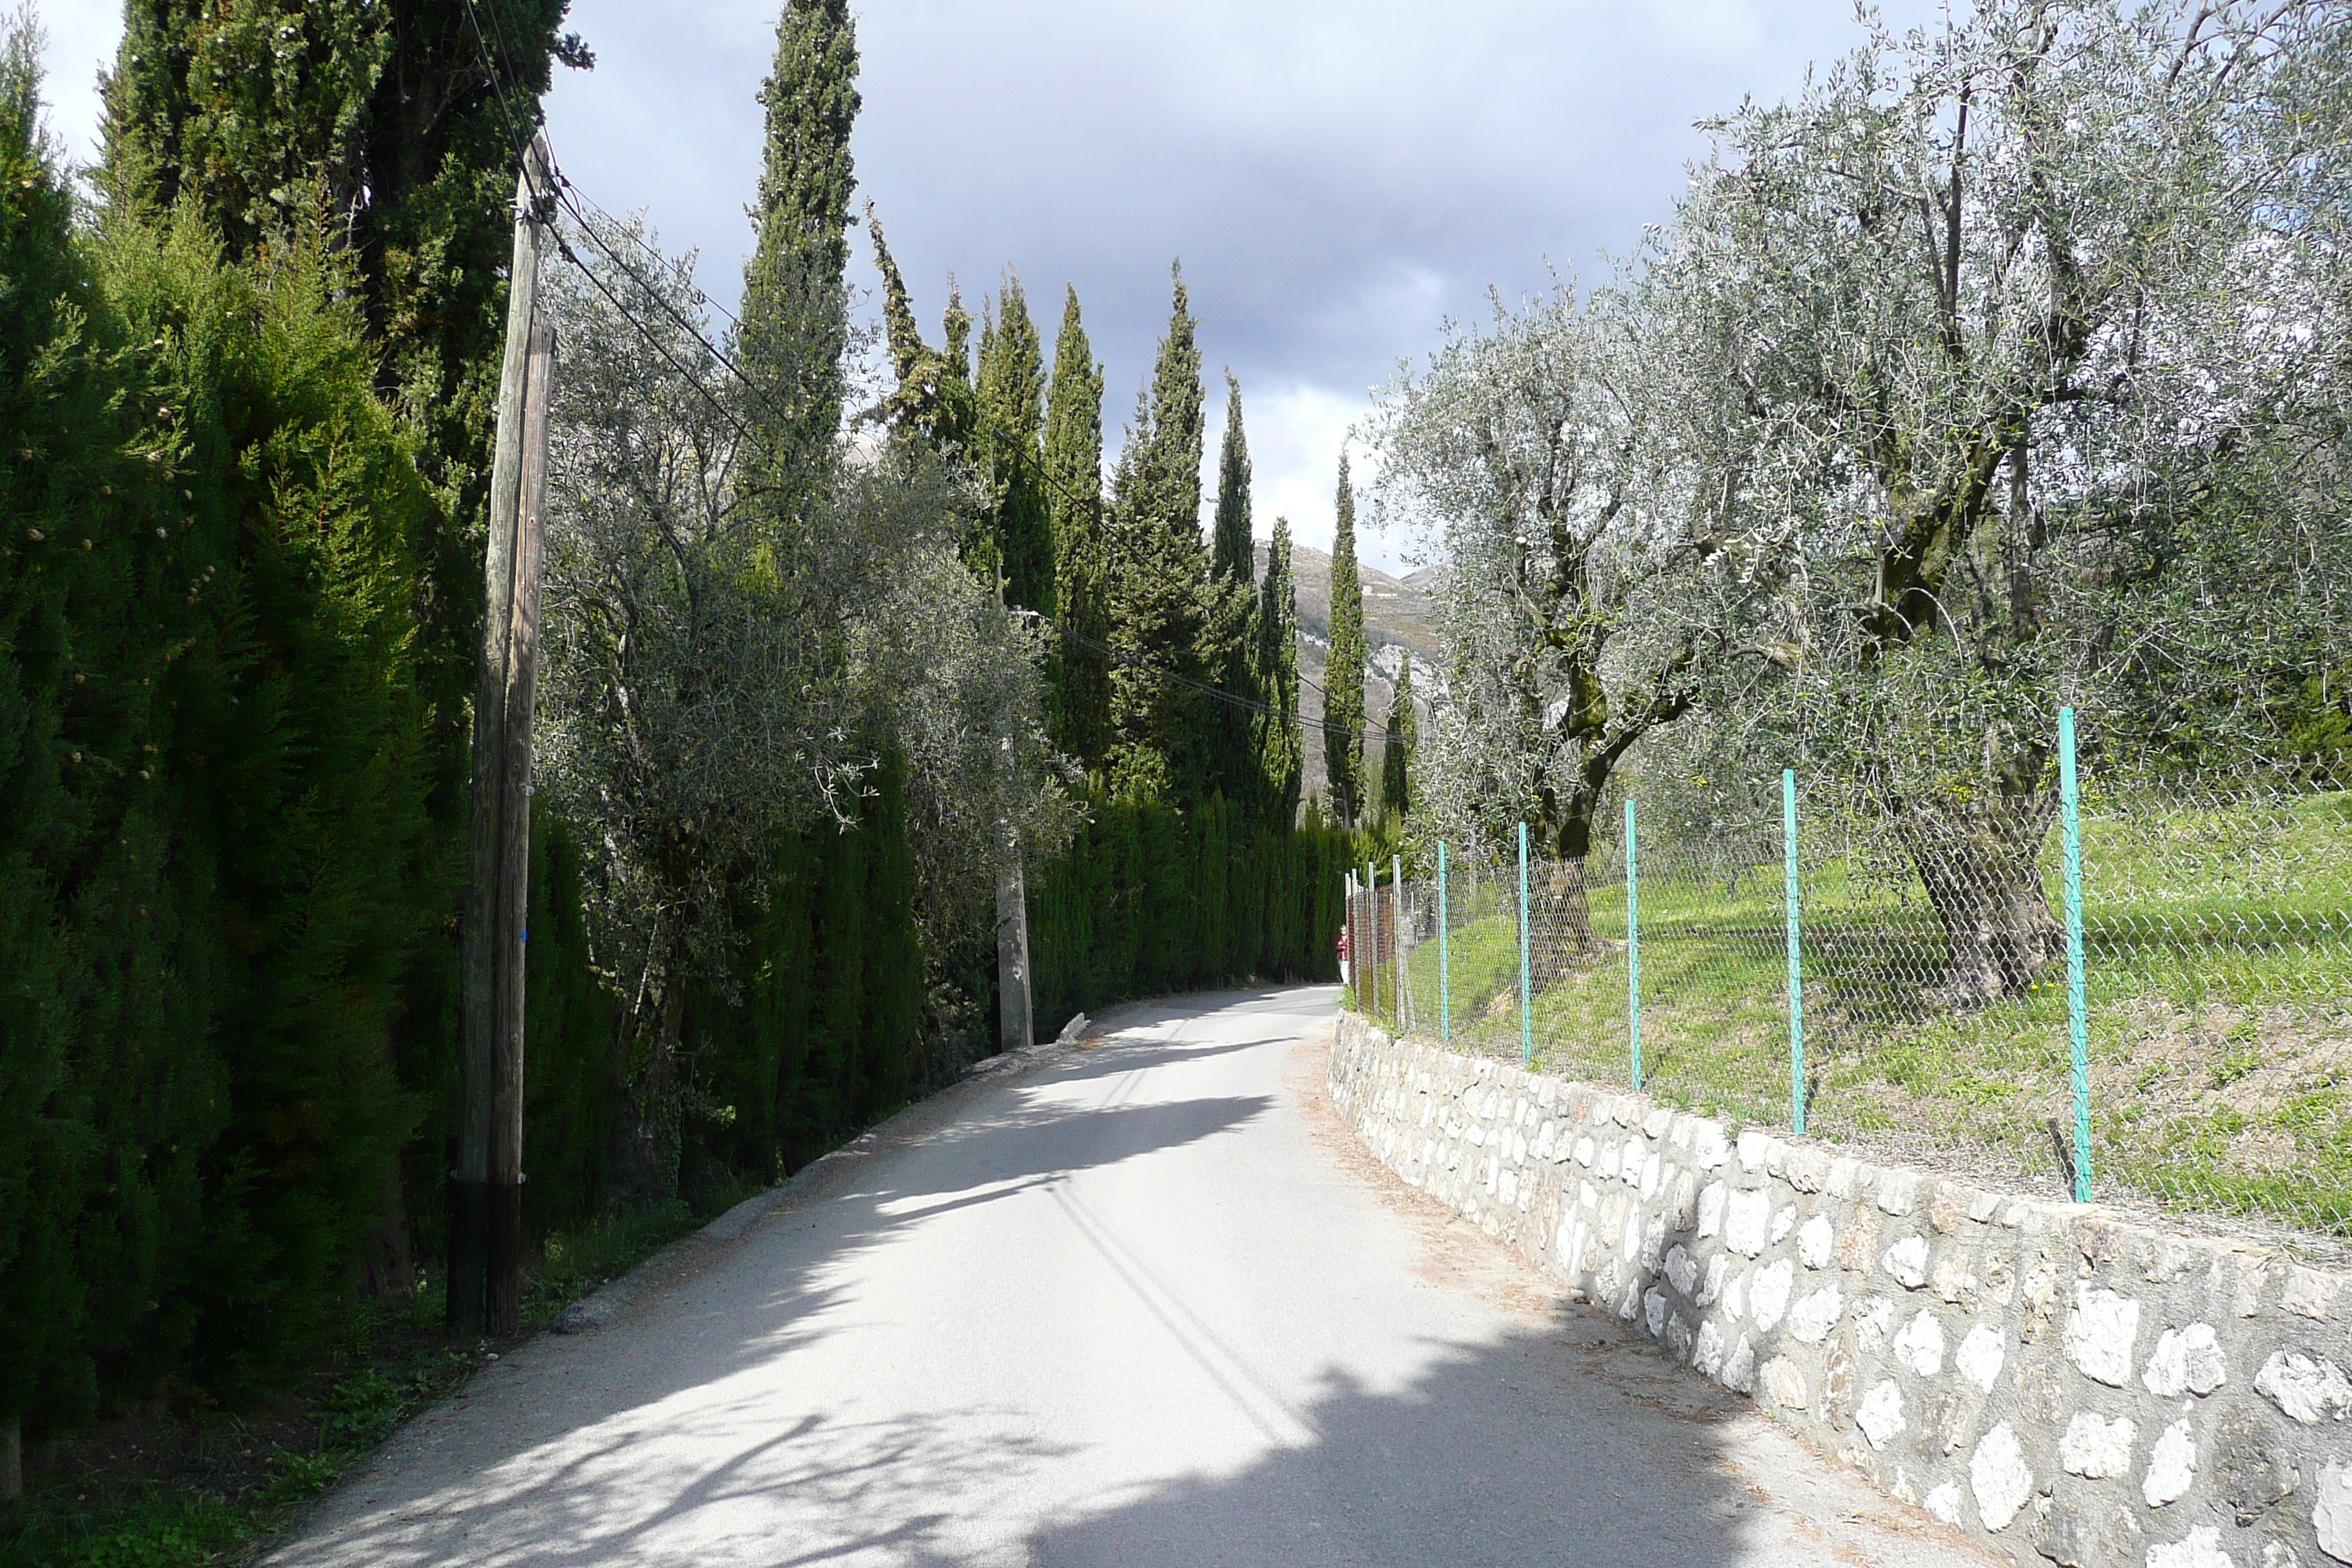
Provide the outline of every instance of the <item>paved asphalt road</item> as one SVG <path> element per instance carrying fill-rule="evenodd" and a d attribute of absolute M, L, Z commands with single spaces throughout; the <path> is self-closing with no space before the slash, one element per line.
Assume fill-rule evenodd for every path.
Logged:
<path fill-rule="evenodd" d="M 1961 1563 L 1985 1561 L 1927 1517 L 1891 1502 L 1734 1402 L 1681 1373 L 1368 1162 L 1321 1097 L 1334 993 L 1321 988 L 1200 997 L 1123 1010 L 1097 1045 L 963 1085 L 906 1113 L 794 1187 L 737 1239 L 692 1247 L 603 1329 L 530 1342 L 409 1426 L 317 1510 L 271 1559 L 280 1565 L 892 1564 L 1289 1565 Z"/>

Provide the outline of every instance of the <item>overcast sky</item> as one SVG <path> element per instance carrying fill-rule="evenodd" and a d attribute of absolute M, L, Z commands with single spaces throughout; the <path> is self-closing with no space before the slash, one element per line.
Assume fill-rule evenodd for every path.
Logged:
<path fill-rule="evenodd" d="M 1848 0 L 899 0 L 859 8 L 864 107 L 854 144 L 861 197 L 873 199 L 933 338 L 950 272 L 973 307 L 1008 265 L 1020 272 L 1049 351 L 1066 282 L 1076 284 L 1097 357 L 1108 363 L 1107 435 L 1114 447 L 1168 316 L 1170 261 L 1181 258 L 1210 382 L 1213 465 L 1226 365 L 1241 379 L 1255 468 L 1258 531 L 1286 512 L 1302 541 L 1328 543 L 1337 451 L 1401 360 L 1426 354 L 1448 315 L 1478 316 L 1489 285 L 1512 298 L 1548 287 L 1547 265 L 1589 277 L 1669 214 L 1687 162 L 1705 154 L 1698 117 L 1794 89 L 1809 62 L 1842 54 L 1859 36 Z M 574 0 L 571 22 L 599 56 L 593 73 L 560 72 L 547 110 L 557 158 L 578 186 L 609 209 L 645 208 L 669 247 L 699 249 L 706 289 L 734 303 L 760 155 L 759 85 L 769 67 L 777 0 Z M 36 0 L 47 30 L 52 124 L 79 157 L 94 149 L 95 74 L 120 34 L 118 0 Z M 1901 26 L 1937 16 L 1934 0 L 1898 0 L 1883 7 Z M 1366 539 L 1366 558 L 1397 570 L 1409 542 Z M 862 244 L 856 276 L 870 309 L 873 271 Z"/>

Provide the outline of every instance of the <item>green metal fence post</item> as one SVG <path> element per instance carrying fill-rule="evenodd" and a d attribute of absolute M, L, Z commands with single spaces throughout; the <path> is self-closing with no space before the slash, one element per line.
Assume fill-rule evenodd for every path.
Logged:
<path fill-rule="evenodd" d="M 1527 825 L 1523 820 L 1518 826 L 1520 1005 L 1523 1037 L 1523 1065 L 1531 1068 L 1533 1062 L 1529 948 L 1528 839 Z"/>
<path fill-rule="evenodd" d="M 1392 1006 L 1400 1033 L 1408 1028 L 1405 953 L 1405 911 L 1400 855 L 1392 855 L 1391 865 L 1393 914 L 1391 920 L 1391 934 L 1394 952 L 1394 987 Z"/>
<path fill-rule="evenodd" d="M 1347 984 L 1355 993 L 1356 1007 L 1360 1010 L 1362 1004 L 1360 975 L 1360 932 L 1359 929 L 1358 904 L 1353 869 L 1349 868 L 1343 873 L 1343 889 L 1344 933 L 1347 939 L 1349 962 L 1345 977 Z"/>
<path fill-rule="evenodd" d="M 1441 1042 L 1450 1044 L 1450 973 L 1448 935 L 1448 900 L 1446 847 L 1444 840 L 1437 843 L 1438 901 L 1438 932 L 1440 977 Z"/>
<path fill-rule="evenodd" d="M 1782 780 L 1785 879 L 1787 979 L 1790 1060 L 1790 1092 L 1793 1131 L 1802 1135 L 1805 1127 L 1800 895 L 1797 835 L 1797 799 L 1793 770 L 1784 769 Z"/>
<path fill-rule="evenodd" d="M 2059 728 L 2069 1030 L 2074 1109 L 2074 1198 L 2079 1204 L 2091 1202 L 2092 1190 L 2084 957 L 2083 942 L 2079 806 L 2074 716 L 2072 707 L 2060 709 Z"/>
<path fill-rule="evenodd" d="M 1632 1088 L 1638 1092 L 1642 1083 L 1639 951 L 1638 944 L 1638 887 L 1636 870 L 1635 803 L 1630 796 L 1625 803 L 1625 868 L 1626 872 L 1629 1030 Z"/>

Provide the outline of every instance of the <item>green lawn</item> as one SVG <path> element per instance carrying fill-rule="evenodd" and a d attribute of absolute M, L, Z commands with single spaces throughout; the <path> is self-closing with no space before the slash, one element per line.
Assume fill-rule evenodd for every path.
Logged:
<path fill-rule="evenodd" d="M 2352 792 L 2150 812 L 2094 801 L 2084 821 L 2086 999 L 2096 1184 L 2176 1208 L 2252 1212 L 2301 1229 L 2352 1237 Z M 1933 996 L 1946 963 L 1942 933 L 1907 869 L 1889 858 L 1808 846 L 1802 871 L 1808 1131 L 1829 1137 L 1864 1131 L 1882 1143 L 1976 1150 L 1996 1164 L 2055 1173 L 2049 1118 L 2073 1124 L 2063 962 L 2029 994 L 1974 1011 L 1954 1011 Z M 1643 1086 L 1669 1101 L 1749 1123 L 1786 1125 L 1790 1116 L 1783 874 L 1774 832 L 1641 848 Z M 1594 858 L 1588 906 L 1596 942 L 1534 997 L 1531 1031 L 1541 1068 L 1595 1082 L 1631 1081 L 1622 861 Z M 1521 1046 L 1516 888 L 1492 885 L 1455 898 L 1448 944 L 1453 1039 L 1466 1047 L 1516 1057 Z M 1439 1032 L 1439 943 L 1426 939 L 1406 961 L 1412 1032 Z M 2042 859 L 2053 910 L 2063 906 L 2055 832 Z"/>

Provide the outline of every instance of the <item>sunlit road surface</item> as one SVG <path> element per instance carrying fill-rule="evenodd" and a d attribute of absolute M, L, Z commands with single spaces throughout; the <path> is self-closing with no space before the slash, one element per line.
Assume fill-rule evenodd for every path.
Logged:
<path fill-rule="evenodd" d="M 907 1113 L 853 1154 L 829 1161 L 743 1235 L 595 1331 L 529 1343 L 394 1438 L 273 1554 L 278 1564 L 1099 1564 L 1108 1568 L 1226 1564 L 1919 1564 L 1981 1561 L 1941 1525 L 1896 1503 L 1664 1361 L 1367 1162 L 1321 1097 L 1334 993 L 1318 988 L 1188 998 L 1114 1014 L 1100 1042 L 1020 1074 L 977 1079 Z"/>

